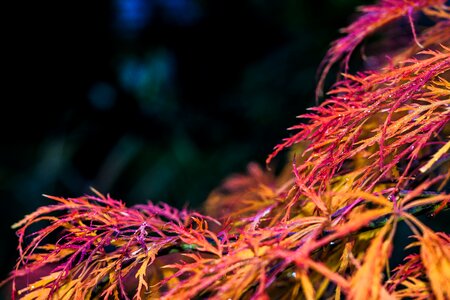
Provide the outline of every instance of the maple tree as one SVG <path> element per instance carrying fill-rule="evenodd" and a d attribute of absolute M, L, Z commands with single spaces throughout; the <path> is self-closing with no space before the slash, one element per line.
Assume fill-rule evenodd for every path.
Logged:
<path fill-rule="evenodd" d="M 450 9 L 443 0 L 382 0 L 377 4 L 361 7 L 361 17 L 342 31 L 345 35 L 332 44 L 323 61 L 317 93 L 320 97 L 327 74 L 335 63 L 342 61 L 344 72 L 328 93 L 322 103 L 301 116 L 302 122 L 292 127 L 293 135 L 282 142 L 267 159 L 267 165 L 281 150 L 290 149 L 292 161 L 278 177 L 252 163 L 246 175 L 233 176 L 211 194 L 205 205 L 203 214 L 185 209 L 179 210 L 164 204 L 148 203 L 127 208 L 122 202 L 94 191 L 95 195 L 76 198 L 51 197 L 56 204 L 40 208 L 16 224 L 19 240 L 19 259 L 11 276 L 13 297 L 24 299 L 187 299 L 200 298 L 223 299 L 319 299 L 323 298 L 374 299 L 450 299 L 450 232 L 434 232 L 419 215 L 435 215 L 448 208 L 450 169 Z M 410 43 L 388 51 L 389 59 L 380 58 L 374 67 L 352 75 L 348 67 L 353 52 L 368 36 L 400 20 L 406 20 L 410 30 Z M 399 222 L 404 222 L 413 233 L 407 248 L 419 247 L 419 252 L 405 256 L 404 263 L 390 271 L 388 267 Z M 416 26 L 416 18 L 426 18 L 426 25 Z M 46 223 L 41 229 L 32 230 L 35 223 Z"/>

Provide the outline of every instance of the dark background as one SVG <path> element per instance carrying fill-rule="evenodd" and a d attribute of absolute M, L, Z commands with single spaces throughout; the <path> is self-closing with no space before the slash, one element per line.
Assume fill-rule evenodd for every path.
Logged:
<path fill-rule="evenodd" d="M 248 162 L 255 161 L 262 164 L 274 145 L 287 135 L 286 128 L 296 123 L 295 116 L 314 103 L 315 72 L 330 42 L 338 36 L 338 29 L 348 24 L 356 6 L 372 2 L 360 0 L 266 0 L 130 0 L 94 1 L 28 2 L 19 1 L 2 8 L 6 18 L 2 40 L 3 55 L 2 80 L 0 163 L 0 278 L 5 278 L 17 258 L 15 233 L 9 226 L 26 214 L 51 202 L 40 195 L 78 196 L 88 193 L 90 186 L 132 205 L 150 200 L 167 202 L 178 207 L 188 203 L 190 207 L 199 207 L 211 190 L 230 174 L 244 171 Z"/>

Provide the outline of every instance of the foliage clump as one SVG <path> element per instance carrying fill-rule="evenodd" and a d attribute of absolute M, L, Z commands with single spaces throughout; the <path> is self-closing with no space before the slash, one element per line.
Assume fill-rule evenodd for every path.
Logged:
<path fill-rule="evenodd" d="M 252 164 L 247 175 L 233 176 L 211 194 L 205 205 L 204 214 L 151 203 L 128 208 L 121 202 L 100 194 L 76 198 L 50 197 L 57 203 L 39 209 L 15 225 L 18 230 L 20 259 L 11 275 L 13 296 L 23 299 L 204 299 L 331 299 L 450 299 L 450 232 L 434 232 L 419 215 L 435 215 L 448 208 L 450 169 L 450 10 L 443 0 L 381 0 L 378 4 L 362 7 L 360 18 L 343 30 L 344 36 L 332 44 L 324 60 L 318 90 L 319 96 L 330 67 L 343 59 L 344 72 L 328 93 L 324 101 L 300 117 L 304 121 L 290 128 L 296 132 L 277 146 L 267 160 L 268 165 L 281 150 L 291 149 L 291 163 L 279 177 Z M 368 36 L 389 26 L 401 26 L 402 21 L 409 25 L 410 43 L 389 50 L 389 58 L 373 56 L 368 69 L 354 74 L 347 72 L 351 54 Z M 404 256 L 404 263 L 389 271 L 389 260 L 399 222 L 404 222 L 413 233 L 407 248 L 418 248 L 418 252 Z M 46 223 L 42 229 L 33 230 L 34 223 Z"/>

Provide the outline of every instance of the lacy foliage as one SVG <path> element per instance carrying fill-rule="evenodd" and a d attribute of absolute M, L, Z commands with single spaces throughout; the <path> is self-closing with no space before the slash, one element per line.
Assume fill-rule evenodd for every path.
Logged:
<path fill-rule="evenodd" d="M 411 45 L 396 52 L 388 65 L 355 74 L 344 73 L 323 102 L 302 116 L 302 122 L 292 127 L 293 135 L 282 142 L 268 158 L 267 164 L 283 149 L 291 148 L 292 162 L 278 178 L 252 164 L 247 175 L 233 176 L 212 193 L 205 205 L 205 215 L 158 204 L 149 203 L 128 208 L 119 201 L 100 195 L 66 199 L 53 197 L 57 204 L 38 209 L 14 226 L 18 228 L 20 258 L 11 276 L 14 295 L 22 299 L 154 299 L 189 299 L 200 298 L 223 299 L 317 299 L 321 298 L 374 299 L 450 299 L 450 237 L 448 232 L 435 232 L 416 216 L 423 214 L 436 214 L 448 208 L 450 167 L 450 12 L 442 0 L 383 0 L 378 4 L 361 8 L 363 15 L 343 31 L 345 36 L 333 43 L 325 58 L 319 91 L 330 66 L 342 59 L 346 65 L 354 49 L 370 34 L 387 24 L 403 17 L 410 21 L 412 36 Z M 404 264 L 387 271 L 398 222 L 405 222 L 413 233 L 408 248 L 417 247 L 419 252 L 405 257 Z M 413 19 L 420 11 L 431 26 L 416 32 Z M 36 230 L 35 223 L 46 223 Z"/>

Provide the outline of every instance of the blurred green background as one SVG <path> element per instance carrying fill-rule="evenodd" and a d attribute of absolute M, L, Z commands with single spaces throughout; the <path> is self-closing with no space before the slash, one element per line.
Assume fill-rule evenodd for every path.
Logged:
<path fill-rule="evenodd" d="M 338 36 L 338 29 L 348 24 L 356 6 L 371 1 L 353 0 L 226 0 L 112 0 L 96 1 L 11 3 L 4 11 L 8 16 L 3 43 L 6 53 L 3 58 L 3 94 L 1 114 L 0 175 L 1 218 L 0 253 L 0 278 L 4 278 L 16 259 L 16 236 L 9 226 L 38 207 L 51 203 L 40 194 L 76 196 L 89 192 L 90 185 L 131 205 L 149 200 L 167 202 L 178 207 L 188 203 L 190 207 L 198 207 L 214 187 L 218 186 L 227 175 L 244 171 L 248 162 L 255 161 L 262 164 L 274 145 L 289 134 L 284 130 L 296 122 L 295 116 L 314 103 L 315 72 L 330 42 Z"/>

